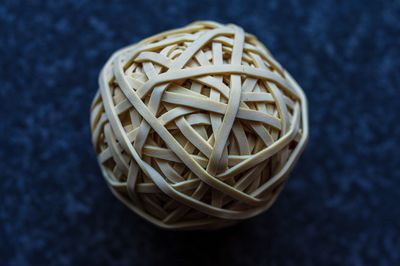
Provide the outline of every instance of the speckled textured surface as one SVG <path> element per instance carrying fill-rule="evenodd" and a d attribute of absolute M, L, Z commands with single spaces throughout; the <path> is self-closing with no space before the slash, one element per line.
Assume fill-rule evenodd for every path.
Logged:
<path fill-rule="evenodd" d="M 104 1 L 23 1 L 8 0 L 0 3 L 0 211 L 0 265 L 160 265 L 167 262 L 177 265 L 400 265 L 400 125 L 399 121 L 400 109 L 400 5 L 399 1 L 338 1 L 334 0 L 294 1 L 180 1 L 174 2 L 152 1 L 119 1 L 111 4 Z M 236 226 L 221 231 L 176 233 L 160 230 L 138 218 L 112 196 L 101 177 L 90 142 L 88 111 L 91 100 L 97 88 L 97 76 L 102 65 L 114 50 L 166 29 L 179 27 L 197 19 L 212 19 L 223 23 L 234 22 L 258 36 L 304 88 L 309 100 L 311 133 L 309 145 L 281 196 L 269 212 Z"/>

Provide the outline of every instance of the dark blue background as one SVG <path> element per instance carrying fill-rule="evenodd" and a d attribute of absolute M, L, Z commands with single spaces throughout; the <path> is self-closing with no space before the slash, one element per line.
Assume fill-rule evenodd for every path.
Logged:
<path fill-rule="evenodd" d="M 291 1 L 272 0 L 268 1 L 139 1 L 22 1 L 1 1 L 0 9 L 0 265 L 161 265 L 169 261 L 173 265 L 400 265 L 400 92 L 400 1 L 339 1 L 335 0 Z M 207 232 L 167 232 L 148 224 L 132 213 L 112 196 L 101 176 L 90 141 L 89 122 L 89 106 L 97 88 L 97 78 L 100 68 L 114 50 L 161 31 L 181 26 L 198 19 L 211 19 L 226 23 L 234 22 L 257 35 L 303 87 L 309 99 L 310 121 L 310 142 L 304 154 L 280 198 L 270 211 L 242 224 L 221 231 Z"/>

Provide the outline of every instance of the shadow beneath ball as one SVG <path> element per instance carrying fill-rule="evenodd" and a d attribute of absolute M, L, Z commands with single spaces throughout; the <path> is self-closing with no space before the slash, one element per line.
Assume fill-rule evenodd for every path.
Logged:
<path fill-rule="evenodd" d="M 272 215 L 268 214 L 264 214 L 257 218 L 237 224 L 227 228 L 211 231 L 196 231 L 176 232 L 159 229 L 154 233 L 157 235 L 157 241 L 153 243 L 154 249 L 156 252 L 155 257 L 150 260 L 155 264 L 166 262 L 171 265 L 258 265 L 263 262 L 268 263 L 269 251 L 268 246 L 274 237 L 274 227 L 275 221 Z"/>
<path fill-rule="evenodd" d="M 158 228 L 144 220 L 128 209 L 105 189 L 98 193 L 98 201 L 103 203 L 96 208 L 93 216 L 88 214 L 79 223 L 88 225 L 77 244 L 81 246 L 82 252 L 78 249 L 74 258 L 74 265 L 100 265 L 105 261 L 112 261 L 114 265 L 172 265 L 176 266 L 181 265 L 267 265 L 284 261 L 289 257 L 301 260 L 304 252 L 296 251 L 297 247 L 301 249 L 302 239 L 307 236 L 306 232 L 299 229 L 298 222 L 302 222 L 303 212 L 300 206 L 307 206 L 307 198 L 302 200 L 293 181 L 283 197 L 279 200 L 265 213 L 227 228 L 210 231 L 170 231 Z"/>

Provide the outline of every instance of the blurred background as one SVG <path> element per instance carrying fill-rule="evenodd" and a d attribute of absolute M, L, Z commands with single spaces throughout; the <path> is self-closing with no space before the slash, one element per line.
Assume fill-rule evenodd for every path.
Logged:
<path fill-rule="evenodd" d="M 318 265 L 400 265 L 400 92 L 400 1 L 344 1 L 330 0 L 210 1 L 30 1 L 2 0 L 0 7 L 0 265 L 151 265 Z M 98 72 L 113 51 L 148 36 L 198 20 L 207 20 L 238 24 L 264 42 L 276 58 L 296 79 L 308 95 L 310 119 L 310 141 L 290 180 L 275 205 L 267 212 L 253 219 L 220 231 L 202 232 L 171 232 L 158 229 L 139 218 L 124 206 L 110 193 L 101 175 L 90 140 L 89 107 L 97 88 Z"/>

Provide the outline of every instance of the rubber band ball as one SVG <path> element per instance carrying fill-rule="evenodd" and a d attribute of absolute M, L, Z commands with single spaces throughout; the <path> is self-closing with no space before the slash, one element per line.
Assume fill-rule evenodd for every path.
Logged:
<path fill-rule="evenodd" d="M 158 34 L 115 52 L 103 67 L 99 76 L 99 88 L 92 103 L 90 120 L 93 144 L 103 176 L 114 195 L 136 213 L 153 224 L 167 229 L 214 229 L 227 226 L 260 214 L 270 208 L 282 190 L 291 171 L 302 153 L 308 137 L 307 105 L 305 96 L 301 88 L 285 69 L 276 61 L 266 47 L 252 35 L 236 25 L 202 21 Z"/>

